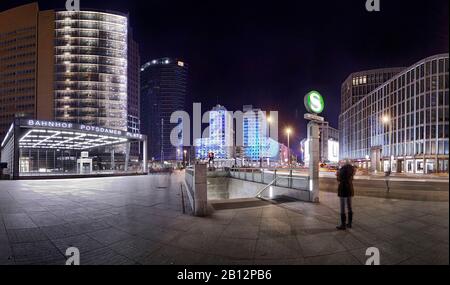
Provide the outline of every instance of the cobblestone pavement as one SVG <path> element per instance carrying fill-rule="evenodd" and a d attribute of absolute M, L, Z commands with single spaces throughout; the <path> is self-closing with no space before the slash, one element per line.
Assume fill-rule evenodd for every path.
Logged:
<path fill-rule="evenodd" d="M 81 251 L 81 265 L 100 264 L 145 264 L 299 264 L 364 264 L 366 259 L 365 253 L 367 248 L 373 246 L 380 250 L 382 264 L 449 264 L 449 202 L 424 202 L 365 197 L 356 197 L 354 201 L 355 220 L 354 228 L 345 232 L 336 231 L 338 201 L 334 193 L 321 193 L 321 204 L 294 202 L 279 205 L 260 203 L 247 207 L 215 211 L 209 218 L 198 218 L 181 214 L 180 182 L 183 175 L 170 175 L 69 180 L 35 181 L 0 181 L 0 264 L 42 264 L 65 265 L 65 252 L 68 247 L 77 247 Z"/>

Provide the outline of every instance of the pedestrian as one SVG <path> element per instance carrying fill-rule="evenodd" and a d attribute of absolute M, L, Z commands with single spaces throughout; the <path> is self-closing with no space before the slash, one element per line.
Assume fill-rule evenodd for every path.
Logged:
<path fill-rule="evenodd" d="M 341 225 L 335 227 L 339 230 L 346 230 L 346 228 L 352 228 L 353 213 L 352 208 L 352 198 L 354 195 L 353 180 L 355 173 L 355 168 L 348 162 L 338 170 L 337 174 L 337 179 L 339 183 L 338 190 L 338 196 L 340 199 L 340 209 Z M 347 218 L 345 210 L 346 210 L 346 205 L 348 210 L 348 224 L 347 222 Z"/>
<path fill-rule="evenodd" d="M 386 171 L 385 174 L 385 180 L 387 189 L 387 193 L 391 192 L 390 191 L 389 182 L 391 174 L 392 174 L 391 169 L 390 169 Z"/>

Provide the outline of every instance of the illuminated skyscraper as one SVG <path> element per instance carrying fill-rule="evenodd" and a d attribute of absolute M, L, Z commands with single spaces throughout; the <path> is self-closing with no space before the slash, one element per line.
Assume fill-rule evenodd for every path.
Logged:
<path fill-rule="evenodd" d="M 54 58 L 53 53 L 54 11 L 40 11 L 36 2 L 11 9 L 0 13 L 0 141 L 15 118 L 32 118 L 53 119 L 53 78 Z"/>
<path fill-rule="evenodd" d="M 232 158 L 232 152 L 234 143 L 233 140 L 233 119 L 224 106 L 218 105 L 209 112 L 209 137 L 198 139 L 194 142 L 196 153 L 196 159 L 206 159 L 211 151 L 214 154 L 215 159 L 228 159 Z"/>
<path fill-rule="evenodd" d="M 55 120 L 101 126 L 127 131 L 127 60 L 128 20 L 126 16 L 116 14 L 88 11 L 77 12 L 73 11 L 57 11 L 55 17 Z"/>
<path fill-rule="evenodd" d="M 128 17 L 118 13 L 94 11 L 40 11 L 37 2 L 0 12 L 0 139 L 15 117 L 51 120 L 91 125 L 139 133 L 139 64 L 138 47 L 129 34 Z M 128 77 L 131 77 L 132 86 L 128 86 Z M 131 69 L 127 66 L 130 59 Z M 128 51 L 129 41 L 132 46 Z"/>
<path fill-rule="evenodd" d="M 243 107 L 243 137 L 244 157 L 249 160 L 254 161 L 259 161 L 265 157 L 267 157 L 267 144 L 268 140 L 267 135 L 267 126 L 266 117 L 261 109 L 254 109 L 252 105 L 247 105 Z"/>
<path fill-rule="evenodd" d="M 149 146 L 148 144 L 149 157 L 159 161 L 173 161 L 182 159 L 182 152 L 177 153 L 177 149 L 183 148 L 182 141 L 183 135 L 181 126 L 179 129 L 178 136 L 178 142 L 176 146 L 172 145 L 170 138 L 171 132 L 178 125 L 169 123 L 171 116 L 175 111 L 184 111 L 187 91 L 187 85 L 188 67 L 186 63 L 180 60 L 169 58 L 163 58 L 150 61 L 143 65 L 141 69 L 141 125 L 142 133 L 146 134 L 149 138 Z"/>

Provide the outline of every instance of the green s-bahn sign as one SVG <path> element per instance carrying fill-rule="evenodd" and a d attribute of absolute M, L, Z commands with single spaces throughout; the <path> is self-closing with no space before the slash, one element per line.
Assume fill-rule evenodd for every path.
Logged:
<path fill-rule="evenodd" d="M 324 100 L 322 96 L 319 92 L 315 91 L 311 91 L 305 96 L 304 101 L 305 106 L 308 112 L 316 114 L 319 114 L 323 112 L 325 105 Z"/>

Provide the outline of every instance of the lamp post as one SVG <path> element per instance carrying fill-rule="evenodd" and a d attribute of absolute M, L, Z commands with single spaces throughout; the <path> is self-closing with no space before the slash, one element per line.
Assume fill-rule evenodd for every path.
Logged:
<path fill-rule="evenodd" d="M 291 161 L 290 144 L 290 134 L 292 133 L 292 129 L 288 127 L 286 130 L 287 137 L 288 151 L 288 163 L 290 169 L 291 167 Z"/>
<path fill-rule="evenodd" d="M 392 171 L 392 149 L 391 145 L 392 135 L 392 121 L 389 115 L 386 115 L 382 117 L 382 120 L 383 124 L 388 125 L 389 131 L 389 143 L 388 147 L 389 151 L 389 167 L 388 172 L 391 173 Z"/>
<path fill-rule="evenodd" d="M 186 165 L 186 163 L 187 159 L 186 161 L 187 154 L 187 150 L 184 150 L 183 153 L 184 154 L 183 159 L 183 163 L 185 167 Z"/>
<path fill-rule="evenodd" d="M 267 154 L 268 152 L 267 148 L 271 149 L 270 148 L 270 134 L 271 136 L 270 129 L 272 121 L 272 119 L 271 117 L 267 117 L 266 122 L 267 120 L 268 130 L 268 134 L 266 134 L 266 140 L 267 138 L 266 144 L 266 148 L 265 153 Z M 268 154 L 267 157 L 268 161 L 266 162 L 268 163 L 267 167 L 270 168 L 270 158 Z"/>

